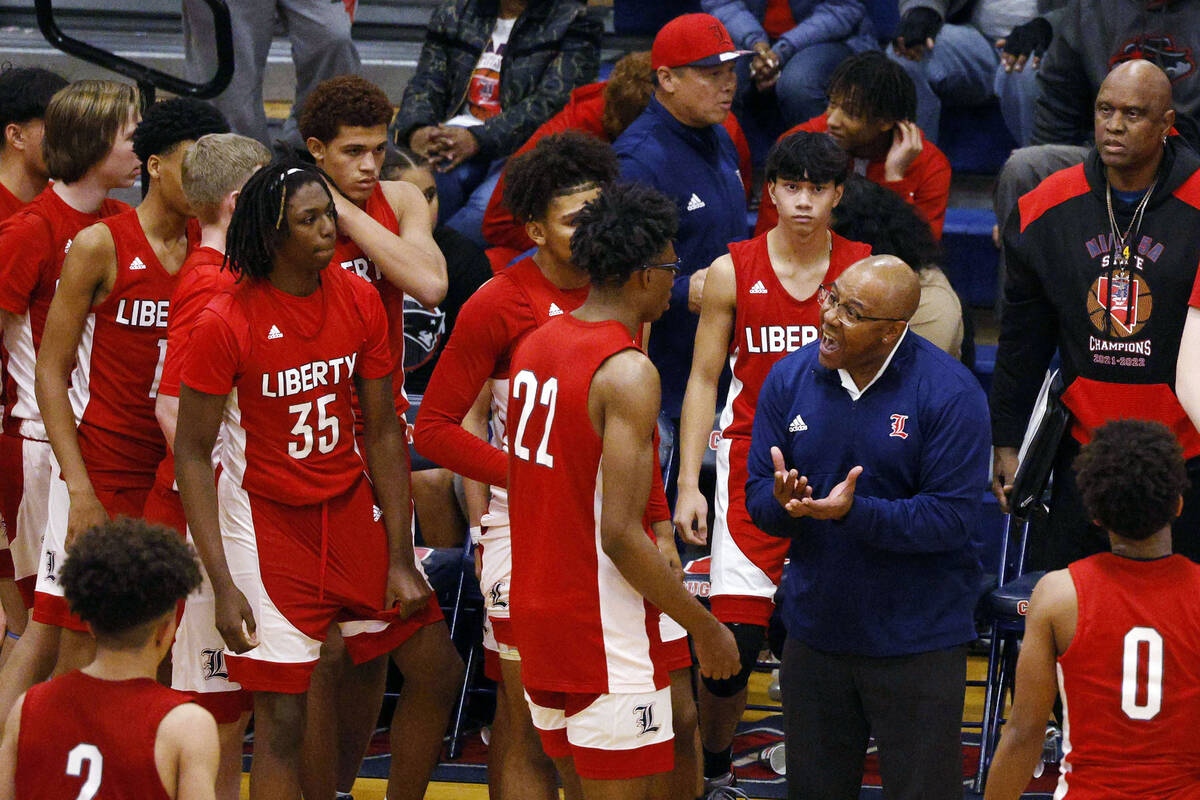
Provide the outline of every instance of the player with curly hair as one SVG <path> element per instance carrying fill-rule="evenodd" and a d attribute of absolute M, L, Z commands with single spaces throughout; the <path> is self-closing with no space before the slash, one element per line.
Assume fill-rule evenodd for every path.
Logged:
<path fill-rule="evenodd" d="M 124 517 L 89 529 L 78 536 L 60 575 L 71 611 L 84 621 L 96 639 L 96 657 L 84 667 L 33 687 L 19 699 L 8 716 L 0 749 L 0 798 L 125 797 L 212 800 L 217 769 L 217 732 L 213 717 L 183 694 L 157 684 L 155 675 L 175 636 L 177 604 L 201 583 L 195 555 L 173 530 Z"/>
<path fill-rule="evenodd" d="M 1073 463 L 1087 515 L 1107 532 L 1112 552 L 1093 555 L 1042 576 L 1032 593 L 1016 675 L 1015 700 L 987 780 L 986 800 L 1016 800 L 1025 788 L 1043 749 L 1044 732 L 1056 695 L 1061 691 L 1064 737 L 1058 796 L 1086 798 L 1117 797 L 1195 797 L 1200 779 L 1200 749 L 1193 732 L 1200 709 L 1200 566 L 1172 551 L 1172 526 L 1180 513 L 1189 483 L 1182 449 L 1172 432 L 1159 422 L 1126 419 L 1099 426 Z"/>
<path fill-rule="evenodd" d="M 454 329 L 429 382 L 414 429 L 414 442 L 419 451 L 437 464 L 492 487 L 487 512 L 472 530 L 488 617 L 485 629 L 485 671 L 501 685 L 495 734 L 508 747 L 503 758 L 489 765 L 502 797 L 549 798 L 558 796 L 553 766 L 542 752 L 530 721 L 520 681 L 520 660 L 508 626 L 509 550 L 507 498 L 506 415 L 511 357 L 522 338 L 542 324 L 581 305 L 588 295 L 588 275 L 572 263 L 570 245 L 576 216 L 587 202 L 597 197 L 618 174 L 616 159 L 608 145 L 586 134 L 572 132 L 546 137 L 531 151 L 508 162 L 506 201 L 537 246 L 537 251 L 502 271 L 473 294 L 460 311 Z M 482 393 L 491 396 L 491 442 L 483 440 L 462 425 Z"/>
<path fill-rule="evenodd" d="M 578 212 L 571 250 L 573 259 L 587 273 L 591 287 L 588 298 L 577 310 L 557 317 L 526 337 L 512 359 L 508 411 L 520 423 L 508 439 L 512 555 L 511 626 L 521 658 L 521 676 L 535 728 L 568 787 L 577 787 L 586 800 L 604 797 L 641 798 L 693 796 L 695 775 L 681 796 L 671 774 L 675 760 L 671 687 L 659 616 L 662 610 L 691 633 L 703 675 L 723 680 L 738 670 L 737 647 L 732 634 L 689 594 L 658 547 L 646 517 L 654 475 L 659 392 L 658 374 L 634 337 L 667 308 L 678 262 L 672 241 L 678 217 L 673 202 L 652 188 L 617 183 Z"/>

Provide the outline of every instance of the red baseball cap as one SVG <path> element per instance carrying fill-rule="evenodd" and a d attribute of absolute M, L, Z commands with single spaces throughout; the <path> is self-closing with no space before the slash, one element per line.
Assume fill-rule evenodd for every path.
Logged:
<path fill-rule="evenodd" d="M 752 55 L 753 51 L 737 50 L 726 28 L 716 17 L 705 13 L 691 13 L 674 18 L 660 29 L 654 40 L 651 53 L 652 70 L 661 67 L 702 66 L 713 66 L 746 55 Z"/>

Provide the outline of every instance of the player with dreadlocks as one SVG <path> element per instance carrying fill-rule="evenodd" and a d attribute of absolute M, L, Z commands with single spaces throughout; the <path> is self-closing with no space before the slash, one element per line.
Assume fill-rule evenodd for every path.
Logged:
<path fill-rule="evenodd" d="M 201 581 L 194 554 L 172 530 L 124 517 L 89 530 L 77 537 L 61 576 L 71 610 L 87 623 L 97 642 L 96 658 L 85 667 L 33 687 L 19 699 L 8 717 L 0 750 L 0 798 L 38 800 L 68 797 L 131 797 L 176 800 L 212 800 L 217 766 L 217 732 L 212 716 L 184 695 L 156 683 L 156 670 L 171 646 L 176 626 L 176 606 Z"/>
<path fill-rule="evenodd" d="M 392 767 L 387 796 L 397 798 L 422 797 L 441 745 L 441 730 L 433 736 L 413 734 L 429 716 L 447 713 L 463 669 L 442 621 L 428 619 L 430 589 L 413 555 L 404 434 L 395 412 L 391 384 L 394 360 L 388 344 L 388 321 L 378 292 L 358 277 L 329 266 L 337 238 L 335 205 L 322 172 L 312 165 L 276 161 L 252 175 L 239 196 L 226 241 L 227 264 L 240 278 L 237 285 L 212 300 L 197 320 L 183 361 L 176 445 L 176 473 L 188 523 L 213 586 L 217 626 L 225 641 L 228 675 L 255 695 L 256 751 L 251 776 L 251 797 L 300 797 L 301 757 L 309 682 L 329 626 L 336 621 L 354 664 L 370 669 L 374 660 L 389 653 L 406 679 L 392 722 Z M 363 446 L 370 481 L 355 445 L 351 392 L 356 392 L 364 421 Z M 222 419 L 227 427 L 218 487 L 209 455 Z M 415 764 L 424 770 L 419 780 L 408 779 Z"/>

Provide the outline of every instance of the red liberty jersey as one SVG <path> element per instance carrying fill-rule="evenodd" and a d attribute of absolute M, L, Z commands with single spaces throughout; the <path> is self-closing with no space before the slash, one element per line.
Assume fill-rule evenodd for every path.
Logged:
<path fill-rule="evenodd" d="M 21 209 L 25 204 L 0 182 L 0 222 L 8 218 Z M 6 380 L 5 376 L 6 372 L 7 352 L 1 339 L 0 341 L 0 419 L 2 419 L 6 401 L 4 390 Z"/>
<path fill-rule="evenodd" d="M 160 779 L 154 760 L 154 747 L 159 725 L 168 712 L 192 699 L 149 678 L 118 681 L 103 680 L 76 671 L 32 687 L 25 696 L 20 717 L 15 788 L 20 800 L 58 800 L 75 797 L 102 800 L 167 800 L 169 796 Z"/>
<path fill-rule="evenodd" d="M 89 314 L 79 343 L 69 393 L 77 424 L 80 449 L 91 480 L 99 488 L 111 489 L 152 485 L 154 472 L 165 453 L 165 442 L 153 411 L 166 350 L 170 301 L 178 276 L 165 270 L 147 239 L 135 208 L 101 221 L 110 231 L 114 242 L 117 272 L 111 291 Z"/>
<path fill-rule="evenodd" d="M 588 416 L 588 394 L 595 372 L 612 355 L 636 347 L 627 329 L 616 321 L 584 322 L 566 314 L 527 336 L 511 363 L 509 411 L 517 422 L 509 437 L 509 491 L 512 549 L 511 624 L 522 659 L 522 681 L 531 689 L 579 693 L 649 692 L 667 685 L 658 630 L 660 613 L 632 587 L 602 550 L 600 523 L 603 479 L 602 442 Z"/>
<path fill-rule="evenodd" d="M 404 391 L 404 352 L 403 315 L 404 293 L 384 277 L 381 271 L 351 238 L 339 234 L 331 264 L 355 274 L 371 283 L 379 292 L 389 324 L 389 343 L 396 362 L 392 377 L 397 410 L 403 424 L 403 413 L 408 407 L 408 401 Z M 381 184 L 377 182 L 364 207 L 366 213 L 394 234 L 399 235 L 399 225 L 395 211 L 388 201 Z M 356 431 L 362 433 L 361 413 L 355 397 L 354 403 Z"/>
<path fill-rule="evenodd" d="M 203 309 L 215 296 L 236 284 L 236 278 L 230 270 L 223 269 L 224 255 L 213 248 L 198 247 L 191 251 L 181 267 L 175 291 L 171 298 L 171 309 L 167 332 L 167 347 L 158 392 L 175 398 L 179 395 L 180 370 L 188 338 Z M 169 448 L 158 467 L 155 484 L 169 490 L 174 490 L 175 484 L 173 453 Z"/>
<path fill-rule="evenodd" d="M 493 526 L 502 525 L 508 511 L 504 487 L 507 481 L 506 428 L 510 362 L 517 347 L 528 334 L 552 319 L 576 309 L 588 298 L 589 286 L 563 290 L 549 281 L 532 258 L 525 258 L 490 279 L 464 304 L 423 398 L 413 438 L 419 451 L 439 465 L 493 487 L 489 511 Z M 460 424 L 487 380 L 492 379 L 491 420 L 492 445 L 463 429 Z"/>
<path fill-rule="evenodd" d="M 246 280 L 214 298 L 201 313 L 183 355 L 181 382 L 199 392 L 227 396 L 222 464 L 243 489 L 289 505 L 310 505 L 345 493 L 365 470 L 354 444 L 353 375 L 375 380 L 391 375 L 395 364 L 389 347 L 387 320 L 378 293 L 362 280 L 339 269 L 325 269 L 318 289 L 307 297 L 297 297 L 278 290 L 266 280 Z"/>
<path fill-rule="evenodd" d="M 772 366 L 782 357 L 819 338 L 821 309 L 814 293 L 803 300 L 793 297 L 778 278 L 770 260 L 766 233 L 752 239 L 729 244 L 736 282 L 736 305 L 733 334 L 729 349 L 729 364 L 732 375 L 725 406 L 719 418 L 723 438 L 750 438 L 758 393 Z M 831 244 L 828 269 L 821 283 L 830 283 L 852 264 L 870 255 L 870 245 L 847 240 L 830 231 Z"/>
<path fill-rule="evenodd" d="M 1064 755 L 1056 798 L 1121 800 L 1171 798 L 1200 798 L 1200 744 L 1195 735 L 1195 721 L 1200 718 L 1200 605 L 1200 566 L 1179 555 L 1150 561 L 1138 561 L 1103 552 L 1069 565 L 1078 598 L 1078 620 L 1073 640 L 1057 664 L 1064 714 Z"/>
<path fill-rule="evenodd" d="M 38 197 L 0 224 L 0 308 L 19 318 L 4 327 L 4 343 L 8 356 L 5 390 L 6 430 L 34 439 L 46 440 L 34 391 L 34 368 L 48 309 L 60 276 L 63 261 L 75 235 L 81 230 L 107 217 L 129 209 L 128 205 L 112 199 L 103 200 L 98 214 L 80 212 L 61 199 L 50 185 Z"/>

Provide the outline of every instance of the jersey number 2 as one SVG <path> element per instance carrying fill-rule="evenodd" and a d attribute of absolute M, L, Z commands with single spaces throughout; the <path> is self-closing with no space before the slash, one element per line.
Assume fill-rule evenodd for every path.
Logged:
<path fill-rule="evenodd" d="M 548 408 L 548 412 L 542 437 L 535 456 L 535 463 L 550 468 L 554 467 L 554 458 L 547 451 L 549 437 L 555 414 L 557 390 L 558 383 L 557 378 L 550 378 L 541 387 L 540 398 L 538 394 L 538 383 L 535 375 L 530 370 L 523 370 L 515 377 L 513 385 L 513 398 L 525 397 L 511 451 L 516 457 L 526 461 L 530 460 L 530 449 L 522 443 L 528 421 L 536 402 Z"/>
<path fill-rule="evenodd" d="M 1123 666 L 1121 697 L 1122 711 L 1130 718 L 1136 720 L 1151 720 L 1161 711 L 1162 697 L 1163 650 L 1163 638 L 1153 627 L 1132 627 L 1124 637 Z M 1147 653 L 1145 676 L 1145 702 L 1138 702 L 1140 684 L 1139 677 L 1142 645 L 1146 645 Z"/>
<path fill-rule="evenodd" d="M 84 762 L 88 764 L 86 779 L 75 800 L 92 800 L 98 792 L 102 781 L 103 757 L 99 749 L 93 744 L 81 743 L 72 749 L 68 755 L 68 760 L 66 772 L 69 776 L 78 777 L 83 774 Z"/>

